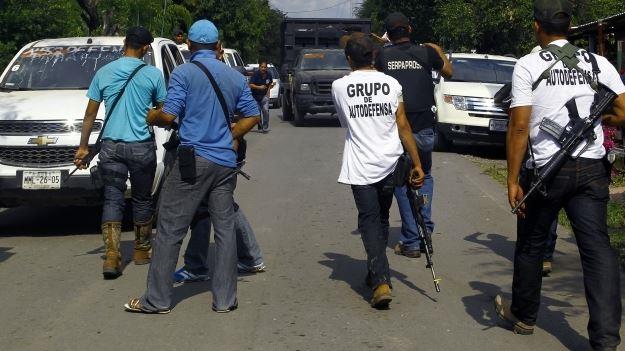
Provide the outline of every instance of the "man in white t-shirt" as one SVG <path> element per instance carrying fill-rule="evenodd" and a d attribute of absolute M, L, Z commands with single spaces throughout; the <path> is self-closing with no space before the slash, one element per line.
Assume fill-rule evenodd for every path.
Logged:
<path fill-rule="evenodd" d="M 574 155 L 580 158 L 570 158 L 547 185 L 547 195 L 536 194 L 529 199 L 519 213 L 511 302 L 498 295 L 494 301 L 498 316 L 511 323 L 515 332 L 521 334 L 533 334 L 540 303 L 542 259 L 549 227 L 559 211 L 564 208 L 571 222 L 580 253 L 584 276 L 585 289 L 590 315 L 588 330 L 591 347 L 596 350 L 615 350 L 620 341 L 621 305 L 619 265 L 616 255 L 610 244 L 607 229 L 606 216 L 609 197 L 609 171 L 604 158 L 602 125 L 597 125 L 595 131 L 596 137 L 582 153 L 581 147 Z M 581 118 L 588 118 L 595 93 L 590 83 L 597 80 L 618 94 L 611 115 L 604 116 L 603 123 L 621 126 L 625 121 L 625 88 L 616 71 L 605 58 L 578 49 L 576 54 L 581 72 L 558 61 L 548 49 L 522 57 L 516 64 L 512 81 L 512 102 L 507 144 L 508 174 L 508 195 L 510 204 L 513 208 L 522 198 L 531 180 L 520 176 L 521 167 L 529 142 L 533 155 L 524 167 L 533 169 L 543 167 L 560 148 L 555 139 L 539 127 L 544 118 L 565 127 L 570 120 L 566 103 L 573 99 Z M 535 0 L 534 5 L 534 28 L 538 42 L 544 49 L 553 44 L 561 48 L 567 44 L 566 36 L 571 24 L 572 4 L 565 0 Z M 546 79 L 538 78 L 555 63 Z M 593 73 L 593 60 L 601 72 Z M 533 170 L 526 172 L 531 178 Z"/>
<path fill-rule="evenodd" d="M 367 255 L 367 284 L 373 289 L 372 306 L 376 308 L 387 308 L 391 300 L 390 272 L 386 251 L 388 240 L 389 214 L 395 184 L 393 176 L 399 157 L 403 152 L 402 143 L 414 162 L 408 181 L 412 187 L 420 187 L 424 179 L 424 175 L 419 159 L 417 147 L 404 110 L 401 84 L 393 78 L 375 70 L 372 65 L 375 46 L 369 38 L 364 36 L 351 36 L 344 50 L 353 72 L 347 76 L 333 82 L 332 93 L 341 125 L 347 129 L 341 172 L 338 181 L 351 186 L 358 211 L 358 225 Z"/>

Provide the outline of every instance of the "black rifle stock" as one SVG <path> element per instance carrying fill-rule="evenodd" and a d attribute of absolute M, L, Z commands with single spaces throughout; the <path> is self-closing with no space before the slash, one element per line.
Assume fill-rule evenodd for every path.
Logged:
<path fill-rule="evenodd" d="M 427 230 L 421 210 L 425 204 L 423 195 L 420 194 L 409 186 L 406 186 L 407 190 L 407 194 L 409 201 L 412 213 L 417 225 L 420 238 L 425 245 L 426 268 L 429 268 L 431 272 L 435 288 L 437 292 L 441 292 L 439 284 L 441 279 L 437 277 L 433 266 L 432 255 L 432 247 L 431 238 Z"/>
<path fill-rule="evenodd" d="M 590 143 L 595 136 L 594 133 L 595 124 L 600 120 L 603 114 L 612 104 L 618 95 L 604 85 L 600 84 L 599 89 L 597 93 L 588 118 L 576 120 L 572 126 L 573 121 L 566 126 L 562 134 L 558 139 L 561 145 L 560 149 L 538 173 L 532 182 L 529 190 L 521 201 L 512 209 L 512 213 L 516 214 L 521 206 L 526 202 L 529 197 L 542 187 L 557 173 L 567 160 L 583 142 Z"/>

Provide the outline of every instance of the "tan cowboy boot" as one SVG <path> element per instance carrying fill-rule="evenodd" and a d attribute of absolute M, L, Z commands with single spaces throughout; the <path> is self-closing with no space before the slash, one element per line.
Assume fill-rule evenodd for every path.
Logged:
<path fill-rule="evenodd" d="M 121 254 L 119 248 L 120 248 L 121 226 L 121 222 L 106 222 L 102 224 L 102 233 L 106 251 L 104 264 L 103 265 L 103 273 L 104 279 L 115 279 L 121 275 Z"/>
<path fill-rule="evenodd" d="M 152 231 L 152 218 L 147 222 L 141 223 L 135 222 L 134 226 L 135 232 L 135 244 L 133 260 L 136 265 L 142 265 L 150 263 L 151 251 L 151 245 L 150 238 Z"/>

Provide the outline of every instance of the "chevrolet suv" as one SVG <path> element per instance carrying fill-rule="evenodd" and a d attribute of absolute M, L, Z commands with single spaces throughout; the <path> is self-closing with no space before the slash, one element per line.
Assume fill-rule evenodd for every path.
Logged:
<path fill-rule="evenodd" d="M 46 39 L 27 44 L 19 51 L 0 76 L 0 207 L 12 207 L 22 205 L 91 205 L 101 202 L 101 195 L 92 184 L 88 170 L 80 170 L 66 180 L 68 175 L 74 168 L 73 159 L 80 141 L 84 113 L 88 100 L 86 93 L 95 72 L 101 67 L 123 55 L 123 37 L 77 37 L 76 38 Z M 166 83 L 175 67 L 185 62 L 175 42 L 167 39 L 156 37 L 143 61 L 162 70 Z M 164 150 L 162 144 L 169 139 L 170 132 L 161 128 L 154 128 L 157 150 L 157 170 L 153 188 L 155 194 L 162 179 Z M 90 138 L 90 144 L 95 142 L 103 124 L 105 104 L 101 104 Z M 97 163 L 97 156 L 91 164 Z"/>

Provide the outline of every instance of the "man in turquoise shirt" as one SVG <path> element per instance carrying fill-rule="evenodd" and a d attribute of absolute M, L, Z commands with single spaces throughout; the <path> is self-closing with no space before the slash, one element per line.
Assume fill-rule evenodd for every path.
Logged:
<path fill-rule="evenodd" d="M 88 142 L 91 131 L 100 103 L 104 101 L 108 119 L 103 131 L 99 165 L 104 183 L 104 202 L 102 218 L 102 230 L 106 251 L 106 257 L 103 267 L 104 279 L 114 279 L 121 275 L 121 255 L 119 249 L 124 206 L 124 194 L 129 173 L 131 185 L 135 234 L 134 264 L 147 264 L 150 260 L 151 243 L 149 237 L 151 233 L 154 209 L 151 191 L 156 169 L 156 149 L 153 138 L 146 122 L 147 111 L 153 106 L 161 107 L 166 97 L 166 88 L 162 73 L 154 66 L 146 66 L 142 59 L 149 49 L 154 38 L 146 28 L 134 27 L 128 30 L 124 43 L 124 56 L 102 67 L 96 74 L 92 81 L 87 94 L 89 101 L 85 114 L 80 146 L 75 157 L 75 164 L 82 169 L 87 167 L 84 160 L 88 153 Z M 116 105 L 112 106 L 125 84 L 126 88 Z"/>

